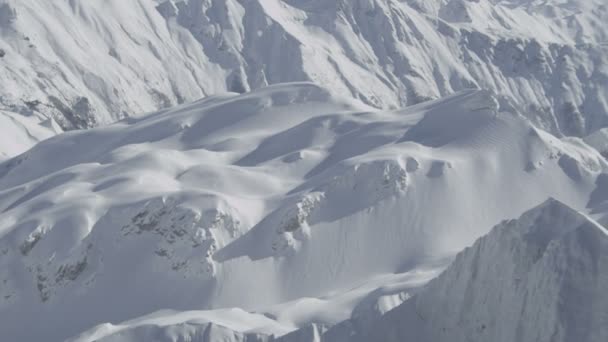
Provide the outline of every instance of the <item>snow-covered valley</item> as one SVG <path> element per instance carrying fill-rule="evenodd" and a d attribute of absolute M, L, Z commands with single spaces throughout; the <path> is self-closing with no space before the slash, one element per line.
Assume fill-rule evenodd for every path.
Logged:
<path fill-rule="evenodd" d="M 0 341 L 141 342 L 215 341 L 354 342 L 372 341 L 469 342 L 501 341 L 602 342 L 608 340 L 608 231 L 608 27 L 608 6 L 599 0 L 113 0 L 0 0 Z"/>

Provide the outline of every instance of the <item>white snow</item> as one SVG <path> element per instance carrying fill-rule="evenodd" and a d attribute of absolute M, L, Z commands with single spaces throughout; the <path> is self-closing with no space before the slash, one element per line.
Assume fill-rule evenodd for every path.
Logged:
<path fill-rule="evenodd" d="M 365 340 L 400 341 L 409 340 L 422 341 L 605 341 L 608 337 L 608 301 L 604 293 L 608 285 L 608 230 L 582 214 L 555 200 L 550 200 L 515 220 L 505 221 L 472 246 L 459 254 L 445 273 L 430 282 L 423 291 L 414 298 L 380 319 L 379 323 L 365 332 Z"/>
<path fill-rule="evenodd" d="M 558 341 L 604 342 L 608 340 L 608 273 L 608 161 L 608 5 L 601 0 L 0 0 L 0 341 L 138 342 L 143 341 L 227 341 L 340 342 L 345 341 Z"/>
<path fill-rule="evenodd" d="M 488 341 L 605 341 L 608 337 L 608 302 L 603 294 L 608 284 L 605 265 L 608 260 L 608 231 L 588 217 L 552 198 L 541 205 L 525 213 L 518 219 L 503 222 L 469 248 L 458 254 L 453 263 L 445 272 L 420 289 L 410 292 L 403 285 L 379 288 L 371 292 L 353 311 L 351 318 L 337 324 L 325 326 L 314 323 L 281 336 L 278 340 L 286 342 L 305 341 Z M 111 334 L 107 325 L 97 327 L 74 341 L 92 341 L 93 336 L 101 341 L 140 341 L 145 339 L 142 334 L 163 330 L 166 341 L 178 341 L 177 334 L 182 338 L 197 338 L 201 341 L 214 341 L 216 337 L 210 334 L 202 334 L 182 323 L 189 319 L 204 320 L 211 312 L 186 312 L 167 316 L 156 314 L 154 319 L 142 319 L 123 325 L 127 333 L 117 334 L 114 327 Z M 273 341 L 272 337 L 284 332 L 284 327 L 273 327 L 273 334 L 263 333 L 255 328 L 240 336 L 233 332 L 243 332 L 242 324 L 261 324 L 258 318 L 242 317 L 236 322 L 227 322 L 227 318 L 239 312 L 218 310 L 213 313 L 215 322 L 225 327 L 223 341 L 234 341 L 250 338 L 260 341 Z M 300 300 L 281 306 L 278 316 L 273 312 L 272 317 L 282 322 L 281 316 L 308 313 L 320 305 L 313 301 Z M 344 301 L 333 299 L 330 306 L 320 311 L 326 314 L 339 308 Z M 381 279 L 383 283 L 398 283 L 393 279 Z M 155 330 L 153 323 L 165 328 Z M 141 320 L 149 325 L 142 327 Z"/>
<path fill-rule="evenodd" d="M 116 324 L 163 309 L 185 311 L 238 308 L 254 321 L 243 327 L 226 323 L 223 311 L 204 312 L 199 319 L 224 326 L 227 334 L 252 330 L 253 334 L 319 333 L 323 328 L 357 316 L 361 325 L 371 324 L 378 316 L 410 297 L 413 291 L 447 265 L 454 254 L 469 245 L 500 220 L 516 216 L 550 196 L 584 211 L 596 186 L 596 179 L 608 166 L 599 153 L 578 139 L 559 139 L 532 126 L 528 121 L 497 110 L 496 102 L 487 91 L 469 91 L 397 111 L 379 111 L 357 101 L 340 98 L 310 83 L 277 85 L 242 95 L 226 94 L 100 128 L 65 133 L 42 142 L 21 155 L 0 164 L 0 232 L 1 269 L 0 330 L 17 340 L 61 340 L 108 321 L 115 325 L 99 327 L 104 334 L 132 328 L 136 337 L 151 333 L 140 325 L 176 327 L 170 323 L 149 322 Z M 208 327 L 189 323 L 197 313 L 175 318 L 197 334 Z M 259 313 L 274 321 L 268 331 L 257 331 L 266 322 Z M 38 322 L 34 328 L 19 324 L 24 321 Z"/>
<path fill-rule="evenodd" d="M 28 117 L 12 112 L 0 110 L 0 160 L 6 159 L 22 153 L 29 149 L 38 142 L 63 132 L 53 119 L 48 119 L 43 122 L 39 122 L 37 118 Z"/>
<path fill-rule="evenodd" d="M 494 93 L 503 109 L 528 117 L 540 127 L 557 134 L 584 136 L 608 124 L 607 20 L 608 9 L 603 0 L 566 1 L 420 0 L 315 1 L 297 0 L 214 1 L 210 0 L 83 0 L 61 1 L 33 0 L 1 0 L 0 5 L 0 47 L 5 55 L 0 60 L 0 106 L 19 112 L 33 106 L 34 113 L 43 118 L 53 117 L 65 128 L 83 128 L 114 121 L 125 116 L 156 110 L 229 90 L 241 92 L 283 82 L 312 81 L 329 89 L 335 94 L 358 98 L 370 105 L 382 108 L 397 108 L 444 96 L 470 88 L 486 89 Z"/>

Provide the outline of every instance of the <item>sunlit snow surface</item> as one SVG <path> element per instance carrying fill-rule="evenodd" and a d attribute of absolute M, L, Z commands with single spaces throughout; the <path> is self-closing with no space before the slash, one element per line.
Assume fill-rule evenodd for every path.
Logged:
<path fill-rule="evenodd" d="M 604 201 L 602 175 L 607 165 L 602 156 L 578 138 L 559 139 L 534 127 L 523 118 L 498 110 L 498 102 L 485 91 L 470 90 L 402 110 L 380 111 L 354 100 L 341 99 L 310 83 L 276 85 L 243 95 L 225 94 L 101 128 L 64 133 L 45 141 L 21 155 L 0 164 L 0 330 L 5 338 L 17 341 L 59 341 L 77 335 L 76 341 L 90 341 L 106 337 L 108 341 L 179 341 L 178 337 L 214 341 L 222 336 L 237 341 L 251 335 L 261 339 L 274 335 L 293 341 L 312 341 L 326 331 L 343 337 L 363 333 L 381 321 L 383 314 L 414 297 L 422 285 L 446 268 L 455 255 L 504 219 L 511 219 L 553 196 L 564 205 L 599 218 Z"/>
<path fill-rule="evenodd" d="M 475 87 L 493 92 L 504 108 L 530 118 L 540 127 L 555 134 L 584 136 L 608 124 L 608 7 L 604 0 L 224 0 L 61 0 L 0 0 L 0 80 L 0 109 L 32 115 L 42 120 L 52 117 L 65 129 L 84 128 L 106 123 L 131 115 L 157 110 L 226 91 L 242 92 L 284 82 L 310 81 L 328 88 L 335 94 L 356 98 L 377 108 L 400 108 Z"/>
<path fill-rule="evenodd" d="M 0 110 L 0 160 L 4 160 L 24 152 L 40 141 L 41 141 L 62 132 L 62 129 L 58 126 L 54 120 L 50 119 L 42 121 L 36 118 L 27 117 L 13 112 L 4 111 Z"/>

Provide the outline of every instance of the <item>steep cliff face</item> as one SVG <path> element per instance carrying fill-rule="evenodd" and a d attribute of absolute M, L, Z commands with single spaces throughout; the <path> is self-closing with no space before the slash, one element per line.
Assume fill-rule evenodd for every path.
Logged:
<path fill-rule="evenodd" d="M 4 55 L 0 60 L 0 76 L 3 80 L 0 96 L 2 108 L 21 113 L 33 113 L 41 118 L 54 117 L 64 129 L 91 127 L 131 115 L 167 107 L 225 91 L 242 92 L 281 82 L 312 81 L 328 88 L 336 94 L 353 96 L 375 107 L 402 107 L 474 87 L 488 89 L 496 95 L 503 110 L 527 116 L 541 127 L 555 133 L 582 136 L 608 124 L 607 30 L 603 24 L 608 18 L 608 11 L 602 1 L 541 2 L 440 0 L 426 1 L 369 0 L 363 1 L 258 0 L 252 1 L 186 0 L 82 1 L 2 0 L 0 11 L 0 47 Z"/>
<path fill-rule="evenodd" d="M 385 341 L 400 341 L 410 339 L 418 341 L 603 341 L 608 338 L 608 301 L 603 294 L 608 285 L 608 231 L 584 215 L 555 200 L 551 200 L 524 214 L 521 218 L 504 222 L 457 256 L 452 265 L 439 277 L 431 281 L 419 295 L 383 317 L 382 322 L 368 333 Z"/>

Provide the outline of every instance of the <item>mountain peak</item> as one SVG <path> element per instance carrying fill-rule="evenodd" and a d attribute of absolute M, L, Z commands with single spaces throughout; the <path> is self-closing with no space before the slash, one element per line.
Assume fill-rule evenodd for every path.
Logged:
<path fill-rule="evenodd" d="M 379 325 L 371 329 L 369 335 L 387 341 L 396 341 L 407 337 L 422 341 L 570 341 L 574 339 L 582 341 L 600 341 L 608 335 L 607 320 L 602 311 L 608 304 L 602 297 L 601 290 L 607 286 L 606 267 L 608 260 L 608 234 L 604 228 L 586 216 L 557 200 L 551 199 L 525 213 L 519 219 L 506 221 L 458 255 L 451 266 L 441 275 L 430 282 L 416 297 L 389 313 Z M 393 324 L 397 318 L 404 323 L 398 325 Z"/>

